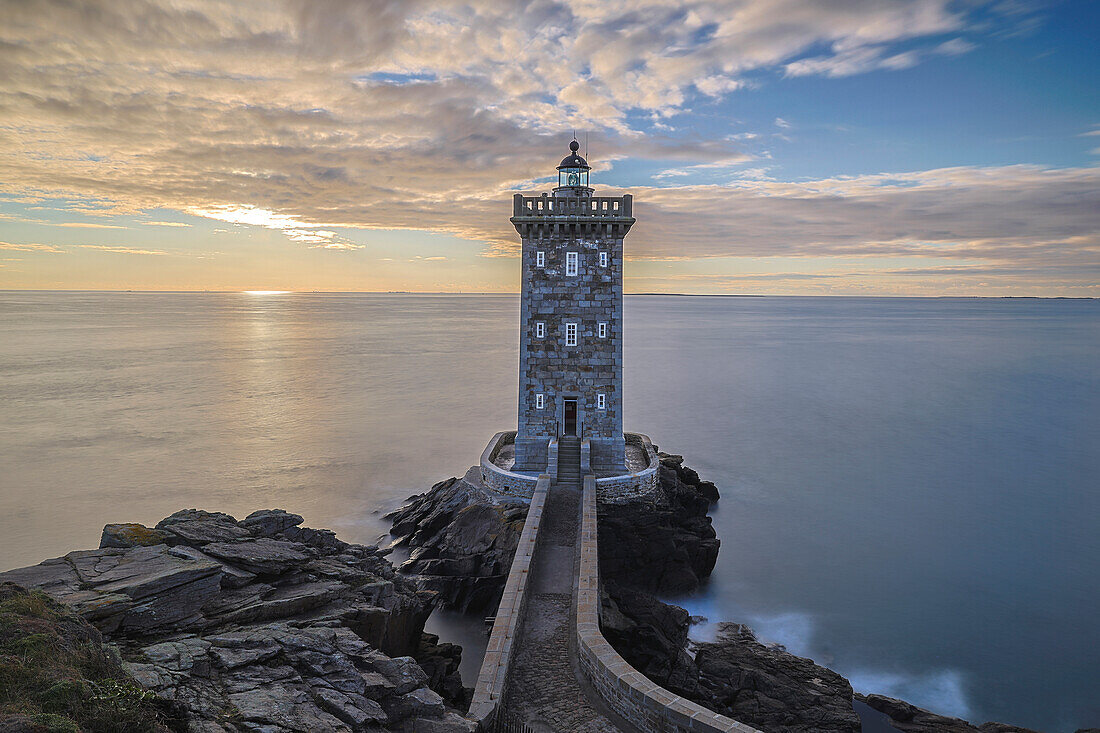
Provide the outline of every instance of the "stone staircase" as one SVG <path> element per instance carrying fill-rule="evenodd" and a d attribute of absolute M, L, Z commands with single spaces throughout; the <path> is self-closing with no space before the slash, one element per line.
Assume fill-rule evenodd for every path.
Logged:
<path fill-rule="evenodd" d="M 580 453 L 581 441 L 578 436 L 563 436 L 559 439 L 558 456 L 558 465 L 557 484 L 577 488 L 581 488 L 580 461 Z"/>

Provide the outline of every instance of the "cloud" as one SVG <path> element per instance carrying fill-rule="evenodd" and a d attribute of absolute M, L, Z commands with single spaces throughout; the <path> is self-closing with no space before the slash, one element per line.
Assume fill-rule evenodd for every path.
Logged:
<path fill-rule="evenodd" d="M 0 46 L 0 192 L 33 203 L 53 196 L 69 199 L 68 210 L 97 216 L 174 210 L 232 224 L 275 229 L 300 246 L 347 251 L 363 247 L 342 235 L 352 229 L 432 231 L 485 243 L 486 256 L 514 256 L 518 243 L 507 220 L 512 190 L 540 187 L 562 153 L 562 130 L 589 129 L 598 143 L 597 174 L 625 158 L 668 162 L 661 181 L 674 184 L 682 172 L 722 171 L 752 159 L 741 147 L 752 133 L 719 140 L 666 131 L 697 98 L 729 95 L 766 72 L 835 76 L 911 66 L 932 56 L 968 51 L 978 6 L 941 0 L 857 0 L 561 1 L 527 4 L 491 1 L 421 3 L 403 0 L 290 0 L 261 4 L 192 0 L 184 5 L 138 0 L 28 0 L 6 6 Z M 770 180 L 765 169 L 743 172 L 726 185 L 635 187 L 637 221 L 627 252 L 638 259 L 763 256 L 897 256 L 982 260 L 991 265 L 1086 264 L 1096 260 L 1099 179 L 1095 168 L 1056 170 L 1011 167 L 965 168 L 787 183 Z"/>
<path fill-rule="evenodd" d="M 36 252 L 61 253 L 65 251 L 55 245 L 36 243 L 10 243 L 0 241 L 0 250 Z"/>
<path fill-rule="evenodd" d="M 125 229 L 125 226 L 115 225 L 108 225 L 95 223 L 73 222 L 64 222 L 53 225 L 57 226 L 71 228 L 82 228 L 105 229 Z"/>
<path fill-rule="evenodd" d="M 182 222 L 164 221 L 147 221 L 142 223 L 147 226 L 176 227 L 190 227 L 191 224 Z"/>
<path fill-rule="evenodd" d="M 5 79 L 0 98 L 0 190 L 23 194 L 95 197 L 95 213 L 133 213 L 158 207 L 181 210 L 249 206 L 306 221 L 336 222 L 337 216 L 317 214 L 325 200 L 341 221 L 361 226 L 416 226 L 419 212 L 468 197 L 486 198 L 546 174 L 541 162 L 560 154 L 561 131 L 578 127 L 599 133 L 602 162 L 627 156 L 707 163 L 740 154 L 735 141 L 682 140 L 643 134 L 628 121 L 634 111 L 664 117 L 683 109 L 695 93 L 712 96 L 734 93 L 753 71 L 777 68 L 825 45 L 823 59 L 847 58 L 870 47 L 888 56 L 893 45 L 962 29 L 968 18 L 947 0 L 819 3 L 812 0 L 630 1 L 601 3 L 573 0 L 519 6 L 490 0 L 425 4 L 400 0 L 290 0 L 264 5 L 197 0 L 181 5 L 139 0 L 30 0 L 7 7 L 0 33 L 0 63 Z M 397 202 L 393 217 L 379 213 Z"/>
<path fill-rule="evenodd" d="M 338 236 L 335 231 L 319 228 L 325 225 L 304 222 L 296 215 L 285 214 L 249 205 L 222 205 L 206 208 L 193 208 L 187 213 L 241 225 L 250 225 L 279 230 L 292 241 L 305 244 L 312 248 L 320 248 L 336 250 L 350 250 L 359 249 L 363 247 Z"/>
<path fill-rule="evenodd" d="M 753 160 L 753 156 L 742 154 L 727 158 L 699 164 L 691 165 L 679 168 L 666 169 L 657 173 L 653 177 L 657 179 L 662 179 L 672 177 L 681 177 L 711 170 L 723 170 Z"/>
<path fill-rule="evenodd" d="M 659 259 L 690 253 L 696 257 L 767 256 L 911 256 L 1055 265 L 1065 263 L 1096 264 L 1100 255 L 1100 168 L 1052 169 L 1023 165 L 988 168 L 959 167 L 925 171 L 803 181 L 738 180 L 726 185 L 633 189 L 637 222 L 627 245 L 633 257 Z"/>
<path fill-rule="evenodd" d="M 77 247 L 99 251 L 120 254 L 143 255 L 168 255 L 171 253 L 160 250 L 154 250 L 121 246 L 95 245 L 75 245 Z"/>

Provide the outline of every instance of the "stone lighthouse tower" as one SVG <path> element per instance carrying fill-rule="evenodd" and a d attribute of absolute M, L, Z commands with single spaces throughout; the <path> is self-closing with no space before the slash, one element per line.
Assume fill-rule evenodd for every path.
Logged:
<path fill-rule="evenodd" d="M 552 441 L 581 442 L 593 472 L 606 475 L 625 472 L 625 446 L 622 425 L 622 298 L 624 238 L 634 222 L 631 196 L 598 197 L 589 185 L 590 167 L 579 153 L 576 139 L 569 144 L 570 152 L 558 167 L 558 185 L 549 193 L 533 196 L 515 195 L 512 222 L 522 238 L 518 430 L 515 442 L 515 471 L 545 471 Z"/>

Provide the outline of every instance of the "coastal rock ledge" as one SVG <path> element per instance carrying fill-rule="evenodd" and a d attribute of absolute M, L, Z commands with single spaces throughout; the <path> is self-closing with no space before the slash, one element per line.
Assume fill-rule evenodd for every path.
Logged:
<path fill-rule="evenodd" d="M 396 573 L 379 548 L 343 543 L 330 531 L 301 527 L 302 517 L 279 510 L 260 510 L 239 521 L 226 514 L 190 509 L 175 513 L 152 528 L 134 524 L 107 524 L 99 549 L 73 552 L 31 567 L 0 573 L 0 588 L 37 590 L 72 608 L 118 649 L 124 671 L 167 706 L 160 726 L 192 733 L 346 731 L 402 731 L 422 733 L 470 733 L 475 727 L 460 714 L 468 694 L 457 675 L 461 649 L 422 632 L 433 598 Z M 54 730 L 29 716 L 0 714 L 0 732 Z"/>

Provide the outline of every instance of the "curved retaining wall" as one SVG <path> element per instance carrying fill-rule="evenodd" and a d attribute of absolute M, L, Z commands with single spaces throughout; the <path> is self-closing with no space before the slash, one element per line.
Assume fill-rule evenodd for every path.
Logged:
<path fill-rule="evenodd" d="M 598 502 L 613 504 L 639 500 L 637 498 L 656 494 L 659 481 L 659 459 L 649 437 L 638 433 L 625 433 L 627 444 L 640 445 L 647 453 L 647 467 L 641 471 L 615 476 L 595 479 Z"/>
<path fill-rule="evenodd" d="M 531 497 L 535 489 L 538 477 L 506 470 L 495 464 L 494 460 L 502 447 L 515 441 L 516 431 L 497 432 L 490 441 L 481 455 L 480 466 L 482 481 L 486 487 L 499 493 L 524 497 Z"/>
<path fill-rule="evenodd" d="M 583 673 L 606 704 L 620 716 L 643 733 L 710 732 L 762 733 L 756 729 L 716 713 L 658 686 L 628 664 L 611 646 L 602 635 L 599 625 L 600 602 L 597 530 L 597 481 L 590 475 L 585 477 L 583 490 L 580 559 L 577 580 L 577 646 Z"/>
<path fill-rule="evenodd" d="M 628 444 L 640 445 L 647 454 L 647 467 L 640 471 L 596 479 L 596 491 L 600 502 L 613 504 L 639 500 L 638 498 L 656 494 L 659 483 L 659 460 L 650 439 L 643 434 L 627 433 L 625 437 Z M 514 442 L 517 431 L 503 431 L 495 434 L 482 453 L 480 461 L 480 471 L 483 483 L 489 489 L 504 494 L 530 498 L 538 479 L 534 476 L 507 470 L 497 465 L 495 459 L 503 447 Z M 546 469 L 552 480 L 556 480 L 557 464 L 557 439 L 551 439 L 548 448 L 549 461 Z M 582 444 L 582 464 L 585 462 L 585 450 L 590 442 L 586 439 Z M 582 475 L 587 472 L 586 467 L 582 465 Z"/>
<path fill-rule="evenodd" d="M 550 483 L 549 475 L 544 474 L 538 477 L 527 516 L 496 614 L 490 637 L 476 683 L 467 718 L 477 722 L 483 731 L 490 730 L 504 695 L 510 663 L 513 657 L 517 631 L 526 609 L 526 590 L 543 510 Z"/>

